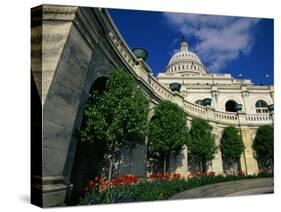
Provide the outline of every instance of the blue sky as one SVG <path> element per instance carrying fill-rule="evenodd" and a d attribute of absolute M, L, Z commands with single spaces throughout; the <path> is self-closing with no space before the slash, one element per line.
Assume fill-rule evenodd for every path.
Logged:
<path fill-rule="evenodd" d="M 144 11 L 110 9 L 109 11 L 114 21 L 130 48 L 139 47 L 145 48 L 149 54 L 147 62 L 152 69 L 154 76 L 163 71 L 173 53 L 175 53 L 179 47 L 182 35 L 184 34 L 189 44 L 189 49 L 198 55 L 210 73 L 231 73 L 233 77 L 238 78 L 239 74 L 242 74 L 242 78 L 250 79 L 256 84 L 273 84 L 273 20 L 269 19 L 227 16 L 217 16 L 207 15 Z M 266 75 L 270 76 L 267 79 Z"/>

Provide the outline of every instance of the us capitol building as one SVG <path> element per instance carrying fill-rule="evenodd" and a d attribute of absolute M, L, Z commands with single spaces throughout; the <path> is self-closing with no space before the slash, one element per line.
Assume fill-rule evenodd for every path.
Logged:
<path fill-rule="evenodd" d="M 257 86 L 247 79 L 236 79 L 227 73 L 220 74 L 209 73 L 198 55 L 190 51 L 188 42 L 183 38 L 180 46 L 180 50 L 172 56 L 164 71 L 153 77 L 152 71 L 146 62 L 146 52 L 142 49 L 130 49 L 126 42 L 121 35 L 106 9 L 70 6 L 44 5 L 31 9 L 31 28 L 32 110 L 32 145 L 39 151 L 32 151 L 32 194 L 38 195 L 42 193 L 41 200 L 44 206 L 60 205 L 67 201 L 68 194 L 76 180 L 72 173 L 84 173 L 86 166 L 77 164 L 77 157 L 84 156 L 78 149 L 79 144 L 76 131 L 81 126 L 84 108 L 92 88 L 105 82 L 113 68 L 122 68 L 135 78 L 139 86 L 150 101 L 149 119 L 153 116 L 155 107 L 162 101 L 169 100 L 179 105 L 186 113 L 189 126 L 192 118 L 197 117 L 208 121 L 213 128 L 217 144 L 219 147 L 223 129 L 228 126 L 234 126 L 240 130 L 243 139 L 245 150 L 240 159 L 242 171 L 247 174 L 257 174 L 259 170 L 252 146 L 257 128 L 263 125 L 273 125 L 274 115 L 274 91 L 273 86 Z M 146 157 L 146 140 L 131 151 L 124 149 L 119 166 L 120 174 L 131 174 L 139 176 L 147 176 Z M 178 172 L 185 176 L 189 175 L 188 152 L 186 146 L 179 155 L 172 156 L 169 165 L 170 171 Z M 208 170 L 220 174 L 224 173 L 221 153 L 219 148 L 215 157 L 208 165 Z"/>
<path fill-rule="evenodd" d="M 209 74 L 207 69 L 196 54 L 188 50 L 189 48 L 188 43 L 183 36 L 179 51 L 173 55 L 163 73 L 159 73 L 157 77 L 156 77 L 159 83 L 168 89 L 171 88 L 179 91 L 181 96 L 190 103 L 202 106 L 204 106 L 197 108 L 199 113 L 200 109 L 208 106 L 213 110 L 224 113 L 223 115 L 231 117 L 235 113 L 239 111 L 249 114 L 265 114 L 269 113 L 269 105 L 273 104 L 273 86 L 257 86 L 252 83 L 251 80 L 245 79 L 235 79 L 229 73 L 221 74 Z M 217 117 L 219 119 L 219 113 Z"/>
<path fill-rule="evenodd" d="M 173 92 L 172 100 L 180 105 L 187 113 L 191 117 L 199 117 L 209 121 L 214 128 L 214 133 L 216 134 L 217 144 L 219 146 L 223 128 L 232 125 L 240 128 L 246 149 L 244 154 L 241 157 L 242 170 L 249 174 L 254 174 L 258 173 L 257 161 L 254 157 L 254 153 L 251 147 L 255 136 L 255 132 L 258 126 L 273 123 L 273 101 L 274 95 L 273 86 L 257 86 L 247 79 L 236 79 L 227 73 L 223 74 L 209 73 L 207 69 L 200 59 L 196 54 L 189 50 L 188 43 L 183 36 L 179 51 L 172 56 L 163 73 L 159 73 L 156 80 L 159 85 L 153 87 L 155 92 L 161 92 L 161 87 Z M 175 170 L 184 175 L 190 171 L 186 168 L 189 162 L 184 160 L 189 157 L 186 149 L 183 157 L 185 164 L 183 161 L 171 160 L 170 165 L 175 166 Z M 219 151 L 216 157 L 209 166 L 209 171 L 213 171 L 217 173 L 224 173 L 221 164 L 221 154 Z M 184 166 L 178 166 L 178 164 L 184 164 Z"/>

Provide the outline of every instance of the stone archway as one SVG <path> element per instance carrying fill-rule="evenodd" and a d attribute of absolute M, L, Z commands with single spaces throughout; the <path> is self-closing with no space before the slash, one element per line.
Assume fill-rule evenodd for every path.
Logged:
<path fill-rule="evenodd" d="M 93 179 L 94 176 L 100 175 L 103 165 L 104 147 L 103 142 L 97 142 L 89 143 L 81 142 L 79 137 L 77 139 L 76 148 L 74 156 L 73 163 L 69 180 L 72 187 L 71 195 L 68 201 L 68 205 L 75 205 L 79 203 L 79 199 L 84 193 L 90 179 Z M 106 82 L 108 78 L 107 76 L 101 76 L 95 80 L 90 90 L 88 99 L 92 98 L 91 101 L 94 101 L 96 92 L 104 92 L 106 86 Z M 83 129 L 84 124 L 83 115 L 82 116 L 81 127 L 80 125 L 79 129 Z"/>

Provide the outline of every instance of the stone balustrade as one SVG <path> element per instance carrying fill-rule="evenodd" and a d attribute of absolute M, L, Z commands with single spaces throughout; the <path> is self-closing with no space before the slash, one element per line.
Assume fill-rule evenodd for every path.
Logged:
<path fill-rule="evenodd" d="M 272 123 L 272 117 L 271 115 L 267 113 L 268 114 L 246 114 L 245 117 L 247 123 L 258 123 L 267 124 L 265 123 L 269 124 Z"/>
<path fill-rule="evenodd" d="M 150 81 L 149 79 L 150 85 L 153 89 L 153 91 L 165 100 L 171 100 L 173 96 L 173 93 L 163 86 L 158 82 L 157 81 L 154 77 L 150 76 Z"/>
<path fill-rule="evenodd" d="M 127 47 L 125 47 L 123 43 L 116 38 L 113 34 L 114 33 L 109 33 L 109 36 L 114 44 L 114 45 L 122 57 L 126 62 L 126 63 L 130 68 L 134 69 L 136 65 L 137 61 L 136 57 L 133 54 Z"/>
<path fill-rule="evenodd" d="M 201 106 L 196 104 L 194 104 L 190 102 L 185 100 L 183 104 L 183 106 L 184 110 L 188 113 L 204 119 L 207 119 L 207 112 L 206 107 Z"/>
<path fill-rule="evenodd" d="M 238 124 L 238 118 L 237 113 L 229 112 L 215 111 L 215 120 L 218 121 L 225 122 L 233 124 Z"/>

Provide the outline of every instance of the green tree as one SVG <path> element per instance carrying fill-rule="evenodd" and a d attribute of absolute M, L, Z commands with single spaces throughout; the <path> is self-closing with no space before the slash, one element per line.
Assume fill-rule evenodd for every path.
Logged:
<path fill-rule="evenodd" d="M 81 141 L 88 142 L 95 142 L 95 140 L 102 142 L 105 142 L 106 150 L 106 157 L 109 161 L 109 165 L 108 180 L 111 180 L 112 170 L 113 164 L 115 164 L 115 157 L 119 154 L 122 147 L 126 147 L 130 148 L 134 147 L 137 141 L 144 140 L 147 133 L 148 100 L 143 93 L 140 88 L 138 88 L 133 78 L 129 74 L 122 70 L 114 70 L 111 74 L 106 83 L 105 92 L 98 92 L 94 93 L 85 106 L 84 119 L 84 127 L 80 130 L 81 137 Z"/>
<path fill-rule="evenodd" d="M 163 101 L 157 106 L 155 111 L 155 115 L 152 119 L 149 124 L 148 141 L 149 139 L 149 151 L 158 154 L 163 161 L 163 169 L 166 174 L 167 171 L 166 164 L 169 159 L 170 153 L 178 154 L 182 149 L 183 145 L 187 143 L 188 137 L 188 132 L 186 115 L 182 108 L 181 108 L 176 104 L 169 101 Z"/>
<path fill-rule="evenodd" d="M 256 153 L 256 156 L 259 162 L 264 163 L 261 165 L 266 166 L 269 164 L 273 172 L 273 162 L 274 154 L 273 156 L 274 142 L 274 131 L 273 127 L 269 125 L 265 125 L 258 128 L 253 144 L 253 147 Z"/>
<path fill-rule="evenodd" d="M 197 118 L 193 118 L 192 121 L 191 128 L 189 134 L 190 134 L 190 138 L 188 144 L 189 157 L 193 159 L 192 160 L 201 162 L 200 163 L 200 170 L 201 172 L 205 172 L 207 168 L 206 163 L 214 158 L 217 148 L 215 141 L 215 137 L 213 133 L 212 132 L 212 127 L 207 121 Z"/>
<path fill-rule="evenodd" d="M 239 134 L 237 129 L 235 127 L 231 126 L 229 127 L 224 128 L 221 140 L 221 144 L 220 146 L 224 163 L 225 164 L 233 165 L 234 163 L 238 163 L 239 166 L 239 160 L 241 155 L 245 148 L 243 142 L 241 135 Z"/>

